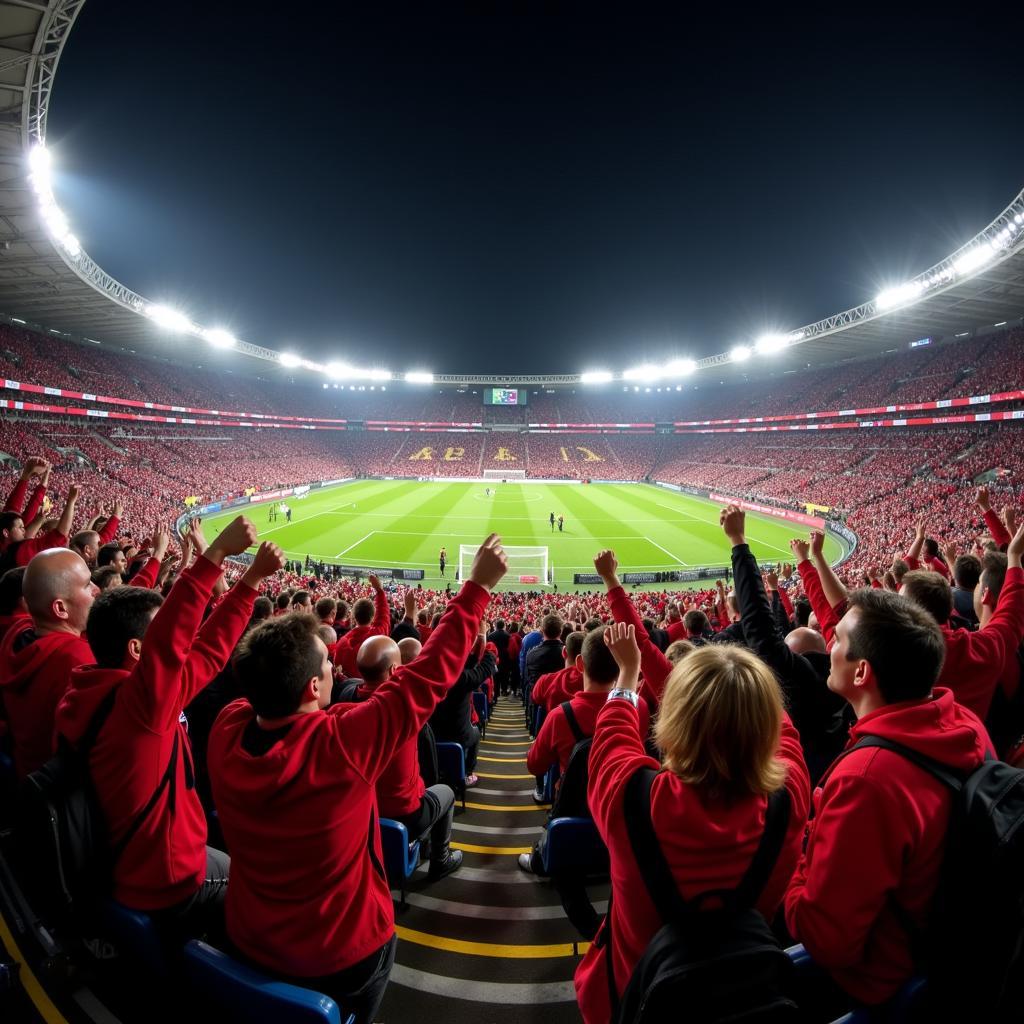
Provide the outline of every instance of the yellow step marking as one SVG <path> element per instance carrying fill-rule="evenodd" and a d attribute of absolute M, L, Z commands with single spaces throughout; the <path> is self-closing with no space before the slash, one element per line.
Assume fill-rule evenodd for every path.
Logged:
<path fill-rule="evenodd" d="M 517 764 L 526 762 L 525 753 L 524 756 L 517 758 L 509 758 L 489 757 L 481 755 L 478 756 L 478 760 L 488 762 L 511 763 Z"/>
<path fill-rule="evenodd" d="M 449 843 L 451 847 L 462 851 L 483 854 L 492 854 L 511 855 L 528 854 L 532 853 L 532 846 L 518 847 L 502 847 L 479 845 L 457 842 L 454 841 Z"/>
<path fill-rule="evenodd" d="M 521 741 L 508 742 L 493 740 L 483 739 L 480 744 L 487 744 L 501 746 L 518 746 L 531 745 L 532 741 L 529 739 L 525 739 Z"/>
<path fill-rule="evenodd" d="M 465 803 L 467 809 L 497 812 L 529 812 L 537 810 L 545 810 L 550 809 L 551 804 L 535 804 L 531 806 L 476 804 L 478 803 Z"/>
<path fill-rule="evenodd" d="M 535 776 L 528 774 L 492 774 L 479 771 L 475 773 L 481 778 L 492 779 L 522 780 L 527 779 L 535 779 Z"/>
<path fill-rule="evenodd" d="M 572 943 L 540 944 L 532 945 L 499 944 L 469 941 L 439 936 L 396 925 L 396 933 L 400 939 L 440 950 L 462 954 L 509 959 L 539 959 L 574 956 L 576 952 Z M 577 947 L 580 954 L 586 952 L 590 944 L 586 942 L 580 942 Z"/>
<path fill-rule="evenodd" d="M 66 1019 L 55 1006 L 29 966 L 2 916 L 0 916 L 0 943 L 17 964 L 22 988 L 28 996 L 43 1019 L 49 1024 L 68 1024 Z"/>

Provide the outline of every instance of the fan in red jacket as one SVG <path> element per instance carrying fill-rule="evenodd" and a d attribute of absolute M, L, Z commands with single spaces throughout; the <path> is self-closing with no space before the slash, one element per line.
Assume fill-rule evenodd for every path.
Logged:
<path fill-rule="evenodd" d="M 375 786 L 398 746 L 414 738 L 465 665 L 493 588 L 507 570 L 500 539 L 492 534 L 478 551 L 467 581 L 451 602 L 416 661 L 401 667 L 364 702 L 327 707 L 333 685 L 325 646 L 300 617 L 269 622 L 250 633 L 234 665 L 250 701 L 235 702 L 222 711 L 211 734 L 208 754 L 214 797 L 234 861 L 227 902 L 227 930 L 236 947 L 266 970 L 309 981 L 363 1021 L 373 1021 L 394 957 L 394 911 L 381 854 Z"/>
<path fill-rule="evenodd" d="M 175 935 L 201 933 L 221 912 L 229 864 L 227 856 L 206 846 L 206 820 L 197 792 L 183 709 L 222 670 L 247 624 L 261 579 L 284 566 L 283 553 L 273 544 L 263 544 L 242 578 L 203 623 L 203 616 L 225 557 L 241 554 L 258 539 L 251 521 L 238 516 L 178 578 L 165 601 L 152 589 L 117 587 L 98 597 L 87 627 L 95 664 L 77 669 L 57 715 L 57 730 L 74 746 L 80 742 L 95 714 L 113 692 L 113 703 L 89 757 L 90 775 L 114 845 L 127 841 L 113 867 L 114 897 L 124 905 L 151 913 L 157 925 Z M 157 792 L 159 796 L 145 815 L 139 816 Z"/>
<path fill-rule="evenodd" d="M 814 796 L 815 814 L 808 831 L 805 851 L 786 895 L 786 926 L 840 987 L 832 1000 L 818 996 L 825 1019 L 844 1009 L 844 993 L 871 1006 L 887 1001 L 913 974 L 911 939 L 903 922 L 907 918 L 923 929 L 939 876 L 952 797 L 947 786 L 897 752 L 870 746 L 843 754 L 828 770 Z M 850 733 L 850 747 L 866 735 L 890 739 L 967 774 L 983 762 L 990 743 L 980 719 L 956 702 L 949 690 L 934 689 L 945 651 L 943 636 L 934 619 L 908 599 L 885 590 L 866 588 L 850 594 L 850 608 L 837 627 L 828 686 L 849 702 L 858 719 Z"/>
<path fill-rule="evenodd" d="M 598 716 L 590 758 L 589 801 L 597 827 L 610 852 L 611 907 L 597 938 L 576 970 L 575 987 L 585 1024 L 605 1024 L 611 1018 L 608 966 L 611 961 L 615 991 L 621 997 L 644 950 L 664 923 L 647 890 L 625 826 L 624 793 L 627 782 L 641 768 L 659 771 L 651 793 L 651 815 L 654 831 L 681 895 L 687 900 L 709 891 L 735 889 L 748 869 L 763 834 L 769 794 L 785 786 L 791 806 L 782 850 L 756 906 L 769 920 L 780 903 L 798 857 L 809 804 L 809 780 L 797 734 L 784 711 L 781 691 L 771 671 L 744 647 L 708 644 L 687 655 L 667 683 L 656 729 L 663 765 L 645 752 L 637 687 L 640 659 L 633 626 L 619 623 L 605 631 L 605 639 L 620 667 L 619 681 Z"/>
<path fill-rule="evenodd" d="M 8 631 L 12 629 L 18 630 L 31 626 L 31 618 L 23 597 L 22 586 L 25 568 L 18 567 L 9 570 L 0 577 L 0 652 L 3 648 L 3 641 Z"/>
<path fill-rule="evenodd" d="M 0 572 L 10 567 L 27 565 L 36 554 L 47 549 L 66 547 L 80 489 L 73 484 L 69 489 L 66 502 L 55 529 L 29 537 L 30 528 L 26 528 L 25 521 L 19 513 L 11 511 L 0 512 L 0 543 L 2 547 L 0 558 Z"/>
<path fill-rule="evenodd" d="M 596 629 L 584 635 L 581 651 L 575 658 L 575 667 L 583 679 L 583 689 L 568 700 L 581 737 L 593 737 L 597 718 L 619 676 L 619 667 L 604 640 L 604 630 Z M 564 774 L 574 747 L 578 741 L 563 707 L 557 705 L 546 717 L 527 755 L 527 770 L 539 779 L 554 765 L 558 766 L 560 774 Z M 518 863 L 523 870 L 539 874 L 543 872 L 543 852 L 546 834 L 535 845 L 532 854 L 519 854 Z M 646 703 L 641 703 L 639 710 L 641 735 L 646 738 L 649 727 L 649 715 Z M 538 789 L 534 794 L 535 802 L 543 801 L 543 793 Z"/>
<path fill-rule="evenodd" d="M 87 529 L 77 532 L 69 541 L 69 547 L 79 553 L 91 568 L 97 568 L 97 560 L 100 548 L 112 542 L 117 535 L 117 531 L 120 525 L 123 508 L 120 502 L 116 502 L 111 512 L 100 529 Z"/>
<path fill-rule="evenodd" d="M 20 779 L 39 768 L 52 756 L 55 712 L 70 683 L 72 668 L 93 661 L 89 645 L 82 636 L 97 590 L 91 579 L 88 567 L 79 555 L 65 549 L 54 549 L 37 554 L 24 571 L 22 590 L 31 621 L 6 633 L 0 653 L 0 691 L 12 739 L 15 767 Z"/>
<path fill-rule="evenodd" d="M 34 455 L 25 461 L 21 475 L 3 507 L 3 513 L 13 513 L 24 522 L 32 522 L 41 509 L 46 494 L 51 466 L 45 459 Z M 29 483 L 36 477 L 40 478 L 30 499 L 26 502 Z M 0 553 L 6 548 L 9 539 L 4 536 L 0 541 Z"/>
<path fill-rule="evenodd" d="M 577 666 L 577 659 L 581 652 L 586 633 L 576 630 L 566 638 L 563 654 L 566 663 L 566 667 L 556 672 L 547 673 L 539 677 L 533 688 L 531 699 L 533 703 L 542 706 L 548 714 L 562 702 L 571 698 L 583 689 L 583 674 Z"/>
<path fill-rule="evenodd" d="M 928 612 L 938 623 L 944 636 L 946 649 L 945 658 L 937 685 L 951 688 L 957 701 L 972 711 L 983 721 L 988 714 L 996 686 L 1007 675 L 1017 658 L 1017 649 L 1024 636 L 1024 570 L 1021 566 L 1021 557 L 1024 550 L 1024 525 L 1012 539 L 1007 551 L 1007 570 L 995 609 L 982 628 L 976 631 L 950 628 L 949 620 L 954 605 L 948 581 L 934 573 L 918 570 L 907 573 L 904 577 L 900 592 Z"/>
<path fill-rule="evenodd" d="M 358 677 L 357 655 L 360 647 L 365 640 L 372 636 L 389 636 L 391 625 L 390 608 L 387 597 L 377 576 L 371 574 L 368 580 L 375 592 L 373 602 L 364 597 L 356 601 L 351 612 L 355 626 L 344 634 L 329 652 L 331 660 L 337 668 L 337 675 L 349 678 Z"/>

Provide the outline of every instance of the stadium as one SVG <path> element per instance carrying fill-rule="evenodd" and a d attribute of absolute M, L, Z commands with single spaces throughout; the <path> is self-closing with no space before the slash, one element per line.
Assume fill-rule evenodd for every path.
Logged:
<path fill-rule="evenodd" d="M 484 372 L 505 362 L 481 345 L 478 369 L 425 344 L 417 363 L 379 346 L 341 351 L 236 334 L 198 302 L 137 293 L 90 257 L 56 194 L 75 136 L 50 144 L 47 115 L 84 1 L 1 2 L 0 246 L 0 474 L 7 499 L 0 527 L 0 1020 L 94 1022 L 159 1020 L 536 1022 L 695 1020 L 901 1021 L 1017 1018 L 1024 976 L 1020 884 L 1024 850 L 1024 514 L 1024 190 L 954 247 L 856 306 L 698 351 L 545 361 L 563 372 Z"/>

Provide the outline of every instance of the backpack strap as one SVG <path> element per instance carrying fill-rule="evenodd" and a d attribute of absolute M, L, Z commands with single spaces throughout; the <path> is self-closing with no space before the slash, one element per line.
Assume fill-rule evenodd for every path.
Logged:
<path fill-rule="evenodd" d="M 180 735 L 180 729 L 176 723 L 173 745 L 168 765 L 157 787 L 144 807 L 134 818 L 123 836 L 111 849 L 111 863 L 115 865 L 124 850 L 153 810 L 165 789 L 169 788 L 170 794 L 169 799 L 173 808 L 176 795 L 176 772 Z"/>
<path fill-rule="evenodd" d="M 889 750 L 907 759 L 937 779 L 956 792 L 960 791 L 963 785 L 963 778 L 949 767 L 898 742 L 876 735 L 866 735 L 839 756 L 844 756 L 857 749 L 875 747 Z"/>
<path fill-rule="evenodd" d="M 791 808 L 791 796 L 785 785 L 769 795 L 766 809 L 764 830 L 753 858 L 735 893 L 735 901 L 738 906 L 750 907 L 756 904 L 768 882 L 781 853 L 788 827 Z"/>
<path fill-rule="evenodd" d="M 566 719 L 574 738 L 575 742 L 578 743 L 588 738 L 582 731 L 569 701 L 565 701 L 559 705 Z"/>

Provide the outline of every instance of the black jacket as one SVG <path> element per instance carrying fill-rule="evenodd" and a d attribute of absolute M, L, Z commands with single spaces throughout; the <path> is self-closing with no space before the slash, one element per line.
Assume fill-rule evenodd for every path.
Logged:
<path fill-rule="evenodd" d="M 565 661 L 563 653 L 564 647 L 560 639 L 545 639 L 529 651 L 526 660 L 526 677 L 525 681 L 528 691 L 532 691 L 532 687 L 541 676 L 547 673 L 558 671 L 565 667 Z"/>
<path fill-rule="evenodd" d="M 510 639 L 509 634 L 504 630 L 500 630 L 494 629 L 487 636 L 487 641 L 494 644 L 498 652 L 498 657 L 503 666 L 508 660 L 508 651 Z"/>
<path fill-rule="evenodd" d="M 489 650 L 478 663 L 475 654 L 471 651 L 463 672 L 434 710 L 429 722 L 437 741 L 448 741 L 457 742 L 468 748 L 476 742 L 471 719 L 471 709 L 472 693 L 496 672 L 496 660 Z"/>
<path fill-rule="evenodd" d="M 406 638 L 420 639 L 420 635 L 416 625 L 403 617 L 393 627 L 390 634 L 391 639 L 398 642 Z"/>
<path fill-rule="evenodd" d="M 795 654 L 789 649 L 772 613 L 756 560 L 747 545 L 736 545 L 731 552 L 736 594 L 747 646 L 774 671 L 783 690 L 788 711 L 800 735 L 813 785 L 845 744 L 850 715 L 848 703 L 826 687 L 831 665 L 829 655 L 821 653 Z"/>

